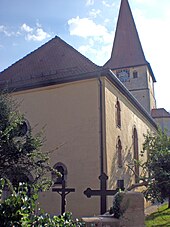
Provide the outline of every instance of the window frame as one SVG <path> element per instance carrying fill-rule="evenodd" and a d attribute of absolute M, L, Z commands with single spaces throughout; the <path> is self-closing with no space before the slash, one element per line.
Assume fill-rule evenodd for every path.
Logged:
<path fill-rule="evenodd" d="M 120 137 L 121 136 L 118 136 L 117 141 L 116 147 L 117 153 L 117 163 L 119 168 L 122 168 L 123 166 L 122 150 L 122 143 Z"/>
<path fill-rule="evenodd" d="M 133 141 L 133 153 L 134 165 L 135 179 L 135 183 L 139 183 L 139 175 L 140 173 L 139 166 L 136 162 L 135 164 L 135 160 L 138 161 L 139 161 L 139 150 L 138 137 L 138 133 L 136 127 L 134 127 L 133 130 L 133 137 L 132 135 Z"/>
<path fill-rule="evenodd" d="M 116 106 L 116 126 L 119 128 L 121 128 L 121 112 L 120 103 L 118 99 L 117 100 L 115 108 Z"/>
<path fill-rule="evenodd" d="M 51 176 L 52 180 L 55 186 L 56 185 L 61 185 L 64 179 L 65 183 L 67 179 L 67 169 L 65 165 L 63 163 L 59 162 L 57 163 L 52 167 L 59 172 L 61 171 L 57 170 L 57 168 L 61 168 L 59 167 L 63 168 L 63 176 L 60 177 L 59 178 L 54 170 L 51 174 Z"/>
<path fill-rule="evenodd" d="M 138 73 L 135 69 L 133 72 L 133 77 L 134 79 L 138 78 Z"/>

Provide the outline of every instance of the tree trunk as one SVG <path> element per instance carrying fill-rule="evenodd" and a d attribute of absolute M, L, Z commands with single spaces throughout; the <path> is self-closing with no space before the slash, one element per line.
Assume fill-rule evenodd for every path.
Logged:
<path fill-rule="evenodd" d="M 168 198 L 168 208 L 170 208 L 170 195 Z"/>

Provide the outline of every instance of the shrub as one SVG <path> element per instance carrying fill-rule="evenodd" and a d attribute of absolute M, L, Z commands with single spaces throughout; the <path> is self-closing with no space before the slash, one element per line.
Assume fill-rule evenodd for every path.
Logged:
<path fill-rule="evenodd" d="M 35 211 L 36 206 L 36 202 L 38 198 L 38 194 L 36 188 L 32 189 L 32 193 L 30 195 L 27 185 L 24 183 L 20 183 L 18 188 L 17 189 L 13 189 L 12 187 L 8 185 L 11 189 L 11 194 L 8 198 L 3 201 L 4 200 L 1 200 L 0 205 L 0 226 L 3 227 L 58 227 L 80 227 L 84 226 L 83 223 L 82 223 L 77 220 L 73 220 L 71 213 L 65 213 L 61 216 L 55 216 L 51 217 L 48 213 L 43 212 L 43 210 L 39 209 L 39 214 L 36 214 Z M 0 197 L 2 197 L 2 193 L 6 183 L 7 183 L 4 179 L 0 179 Z"/>

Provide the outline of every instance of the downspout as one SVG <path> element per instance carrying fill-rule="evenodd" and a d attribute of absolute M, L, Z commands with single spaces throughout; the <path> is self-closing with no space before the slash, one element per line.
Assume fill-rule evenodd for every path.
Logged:
<path fill-rule="evenodd" d="M 99 122 L 100 126 L 100 174 L 101 176 L 104 172 L 104 160 L 103 145 L 103 113 L 102 109 L 103 103 L 103 88 L 101 78 L 99 76 L 99 90 L 100 96 L 99 94 L 100 102 L 99 101 L 100 106 L 99 108 L 100 114 L 99 112 L 100 116 Z"/>

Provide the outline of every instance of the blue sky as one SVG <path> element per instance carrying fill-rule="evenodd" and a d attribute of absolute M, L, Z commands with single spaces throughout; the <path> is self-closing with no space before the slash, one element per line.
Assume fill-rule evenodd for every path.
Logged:
<path fill-rule="evenodd" d="M 56 35 L 63 39 L 95 63 L 102 66 L 110 57 L 114 36 L 120 3 L 120 0 L 32 0 L 0 0 L 0 71 L 1 71 L 40 46 Z M 169 90 L 170 78 L 169 66 L 170 41 L 170 0 L 129 0 L 140 38 L 145 54 L 146 58 L 150 63 L 154 72 L 157 82 L 155 85 L 155 91 L 157 102 L 157 107 L 164 107 L 170 112 Z"/>

